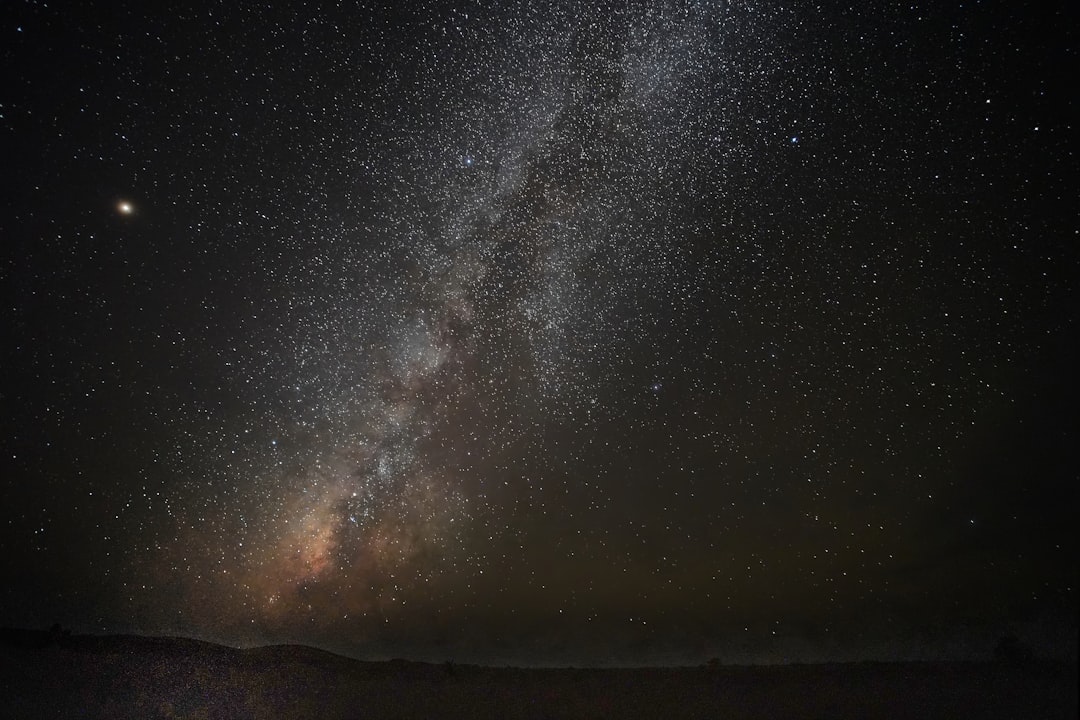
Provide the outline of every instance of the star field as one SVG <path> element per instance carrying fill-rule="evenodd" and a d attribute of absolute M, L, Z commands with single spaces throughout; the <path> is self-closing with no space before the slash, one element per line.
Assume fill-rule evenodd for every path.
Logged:
<path fill-rule="evenodd" d="M 1077 471 L 1071 450 L 1075 344 L 1076 190 L 1071 97 L 1065 76 L 1076 43 L 1064 4 L 1034 12 L 974 4 L 785 5 L 699 2 L 550 2 L 346 4 L 320 12 L 287 3 L 207 3 L 189 11 L 14 3 L 0 13 L 5 75 L 0 124 L 6 168 L 0 229 L 5 292 L 0 483 L 3 623 L 195 636 L 231 643 L 305 642 L 360 656 L 590 664 L 977 655 L 1013 631 L 1045 653 L 1075 652 L 1075 545 L 1067 499 Z"/>

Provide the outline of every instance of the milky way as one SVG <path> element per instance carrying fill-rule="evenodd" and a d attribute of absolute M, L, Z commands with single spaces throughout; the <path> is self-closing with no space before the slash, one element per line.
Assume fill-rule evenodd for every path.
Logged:
<path fill-rule="evenodd" d="M 768 15 L 722 8 L 681 7 L 644 11 L 554 7 L 520 9 L 525 18 L 497 31 L 463 11 L 452 11 L 438 34 L 450 34 L 450 59 L 463 67 L 460 87 L 436 87 L 446 76 L 421 77 L 404 101 L 434 107 L 405 132 L 349 137 L 360 173 L 398 176 L 367 227 L 315 228 L 320 248 L 311 268 L 286 263 L 281 282 L 282 342 L 292 366 L 282 370 L 277 357 L 261 372 L 297 393 L 295 415 L 273 410 L 270 418 L 250 421 L 257 441 L 243 467 L 207 465 L 206 472 L 239 489 L 209 521 L 230 527 L 229 535 L 214 533 L 208 553 L 221 553 L 224 578 L 215 581 L 215 591 L 237 596 L 241 617 L 276 627 L 302 616 L 322 625 L 386 610 L 444 574 L 478 561 L 461 554 L 462 533 L 474 533 L 472 513 L 498 491 L 500 463 L 563 416 L 585 413 L 602 399 L 601 375 L 623 349 L 616 318 L 634 322 L 635 304 L 684 281 L 678 261 L 693 184 L 703 179 L 690 148 L 737 141 L 723 133 L 724 106 L 695 102 L 694 87 L 722 85 L 720 99 L 729 101 L 750 90 L 738 78 L 736 24 L 766 23 Z M 308 276 L 318 276 L 316 292 L 305 287 Z M 206 446 L 193 454 L 212 458 L 215 449 Z M 207 533 L 202 523 L 194 523 L 194 536 Z"/>
<path fill-rule="evenodd" d="M 1075 607 L 1075 589 L 1064 568 L 1075 547 L 1053 502 L 1065 472 L 1060 376 L 1070 334 L 1067 138 L 1061 89 L 1048 74 L 1058 46 L 1025 42 L 1059 23 L 957 7 L 789 8 L 772 3 L 670 2 L 582 3 L 554 1 L 341 8 L 321 14 L 256 4 L 107 17 L 92 6 L 63 17 L 30 2 L 12 14 L 14 90 L 3 111 L 16 175 L 4 219 L 14 247 L 3 256 L 12 303 L 5 349 L 9 502 L 13 617 L 243 642 L 306 641 L 361 655 L 602 662 L 817 657 L 888 652 L 976 652 L 960 626 L 991 635 Z M 1018 28 L 1012 56 L 998 52 L 1003 27 Z"/>

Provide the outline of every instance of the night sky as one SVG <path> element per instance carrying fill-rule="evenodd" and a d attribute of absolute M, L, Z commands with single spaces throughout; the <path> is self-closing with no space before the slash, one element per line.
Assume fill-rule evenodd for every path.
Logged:
<path fill-rule="evenodd" d="M 966 3 L 580 2 L 572 0 L 343 3 L 331 10 L 283 2 L 175 3 L 186 10 L 156 11 L 158 3 L 5 1 L 0 12 L 0 266 L 4 301 L 0 331 L 0 625 L 192 636 L 237 645 L 303 642 L 362 657 L 528 664 L 629 664 L 986 656 L 1007 632 L 1045 653 L 1075 652 L 1077 603 L 1075 534 L 1078 203 L 1075 114 L 1076 18 L 1070 3 Z"/>

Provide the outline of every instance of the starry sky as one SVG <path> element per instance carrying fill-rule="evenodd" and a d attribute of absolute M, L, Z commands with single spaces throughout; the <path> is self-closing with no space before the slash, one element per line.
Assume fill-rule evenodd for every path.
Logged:
<path fill-rule="evenodd" d="M 1075 463 L 1077 202 L 1073 75 L 1077 20 L 1069 3 L 840 3 L 528 0 L 353 3 L 195 2 L 163 12 L 154 3 L 9 1 L 0 10 L 3 313 L 0 317 L 0 625 L 193 636 L 237 645 L 298 641 L 361 656 L 526 664 L 690 663 L 983 655 L 1008 631 L 1046 652 L 1076 651 Z"/>

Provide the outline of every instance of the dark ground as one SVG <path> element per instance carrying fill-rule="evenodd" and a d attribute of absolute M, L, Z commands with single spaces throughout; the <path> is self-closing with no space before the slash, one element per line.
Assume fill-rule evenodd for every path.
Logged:
<path fill-rule="evenodd" d="M 170 638 L 67 636 L 49 632 L 4 631 L 0 643 L 0 706 L 7 718 L 426 718 L 1077 718 L 1076 666 L 1038 661 L 967 663 L 860 663 L 780 666 L 617 669 L 526 669 L 427 664 L 403 661 L 363 662 L 304 647 L 282 646 L 241 650 L 196 641 Z"/>

